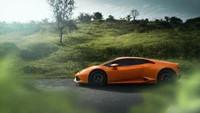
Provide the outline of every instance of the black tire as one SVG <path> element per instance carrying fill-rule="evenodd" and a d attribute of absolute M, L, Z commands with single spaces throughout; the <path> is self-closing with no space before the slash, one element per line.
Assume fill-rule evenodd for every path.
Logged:
<path fill-rule="evenodd" d="M 107 77 L 106 73 L 100 70 L 96 70 L 92 72 L 91 72 L 89 76 L 89 84 L 93 86 L 102 86 L 107 84 Z"/>
<path fill-rule="evenodd" d="M 174 83 L 176 81 L 175 76 L 176 78 L 176 74 L 173 70 L 169 69 L 165 69 L 160 72 L 159 73 L 157 79 L 158 83 L 162 84 L 163 83 Z"/>

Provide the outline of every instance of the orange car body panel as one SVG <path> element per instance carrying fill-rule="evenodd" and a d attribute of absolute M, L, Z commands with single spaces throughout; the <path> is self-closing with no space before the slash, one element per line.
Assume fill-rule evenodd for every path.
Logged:
<path fill-rule="evenodd" d="M 84 69 L 76 74 L 74 75 L 80 79 L 78 82 L 75 77 L 74 81 L 78 83 L 88 83 L 89 81 L 89 76 L 92 71 L 97 70 L 103 70 L 107 75 L 107 83 L 110 84 L 117 84 L 124 83 L 122 84 L 131 83 L 157 83 L 157 77 L 159 73 L 162 69 L 166 69 L 166 68 L 174 70 L 174 71 L 178 77 L 180 75 L 179 64 L 177 63 L 168 62 L 151 59 L 142 58 L 138 57 L 120 57 L 102 64 L 97 66 L 92 66 L 85 69 Z M 137 65 L 113 67 L 107 67 L 104 65 L 115 60 L 119 60 L 122 59 L 143 59 L 149 61 L 153 63 L 148 63 Z"/>
<path fill-rule="evenodd" d="M 125 81 L 129 81 L 136 80 L 141 77 L 141 73 L 142 73 L 144 69 L 142 68 L 140 67 L 142 66 L 137 65 L 139 66 L 126 66 L 114 68 L 112 67 L 107 69 L 107 74 L 108 76 L 109 74 L 108 79 L 110 83 L 115 82 Z"/>

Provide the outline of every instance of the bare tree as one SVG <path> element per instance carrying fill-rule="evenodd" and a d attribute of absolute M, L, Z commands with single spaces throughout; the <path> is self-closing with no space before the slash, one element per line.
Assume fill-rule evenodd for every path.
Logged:
<path fill-rule="evenodd" d="M 63 28 L 64 29 L 66 27 L 68 27 L 67 23 L 69 22 L 73 13 L 72 10 L 73 12 L 74 6 L 74 0 L 48 0 L 48 2 L 52 8 L 54 13 L 54 15 L 56 19 L 59 31 L 60 31 L 60 43 L 62 43 Z"/>
<path fill-rule="evenodd" d="M 131 15 L 134 21 L 135 21 L 136 17 L 140 15 L 139 14 L 138 10 L 135 9 L 131 10 L 130 16 Z"/>

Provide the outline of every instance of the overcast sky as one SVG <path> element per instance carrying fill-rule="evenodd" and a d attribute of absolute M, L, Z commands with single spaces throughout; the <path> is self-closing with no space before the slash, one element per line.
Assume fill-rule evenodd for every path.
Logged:
<path fill-rule="evenodd" d="M 93 14 L 93 12 L 97 12 L 97 11 L 101 12 L 104 16 L 104 18 L 107 18 L 109 14 L 114 15 L 115 18 L 122 18 L 128 15 L 132 9 L 136 9 L 138 10 L 140 14 L 139 19 L 144 18 L 142 19 L 148 18 L 151 20 L 158 18 L 160 19 L 165 17 L 163 16 L 175 16 L 185 20 L 189 18 L 200 17 L 200 0 L 75 0 L 76 4 L 75 3 L 76 8 L 74 12 L 74 19 L 81 12 L 83 12 Z M 35 20 L 38 21 L 45 18 L 53 18 L 52 13 L 50 8 L 46 1 L 47 0 L 0 0 L 0 21 L 5 21 L 9 22 L 14 21 L 27 22 L 31 20 Z"/>

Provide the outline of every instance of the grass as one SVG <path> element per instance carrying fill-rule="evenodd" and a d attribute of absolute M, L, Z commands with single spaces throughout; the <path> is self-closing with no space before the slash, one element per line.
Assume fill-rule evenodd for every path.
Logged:
<path fill-rule="evenodd" d="M 177 41 L 169 38 L 169 34 L 173 30 L 155 30 L 150 32 L 146 32 L 142 33 L 134 32 L 135 26 L 134 24 L 127 22 L 115 21 L 117 22 L 93 22 L 89 24 L 79 24 L 77 25 L 79 29 L 70 33 L 63 35 L 63 46 L 59 46 L 59 36 L 56 32 L 42 31 L 33 34 L 25 35 L 19 32 L 15 32 L 7 34 L 0 35 L 0 43 L 10 42 L 15 44 L 19 49 L 15 57 L 17 63 L 15 65 L 23 74 L 22 76 L 30 78 L 73 78 L 75 73 L 81 69 L 94 64 L 101 63 L 108 60 L 112 59 L 116 57 L 125 56 L 136 56 L 143 57 L 152 58 L 176 62 L 180 63 L 180 65 L 184 74 L 187 75 L 193 70 L 194 64 L 198 64 L 199 60 L 196 58 L 190 58 L 193 60 L 183 60 L 183 48 L 179 45 Z"/>

